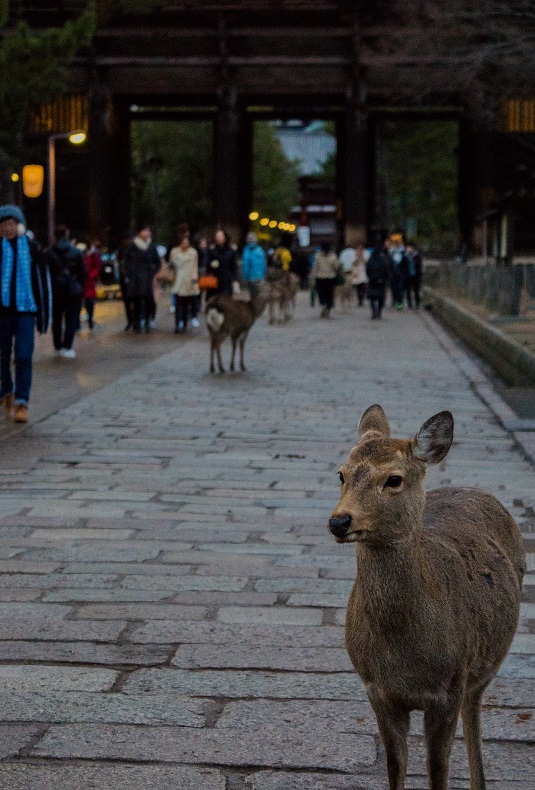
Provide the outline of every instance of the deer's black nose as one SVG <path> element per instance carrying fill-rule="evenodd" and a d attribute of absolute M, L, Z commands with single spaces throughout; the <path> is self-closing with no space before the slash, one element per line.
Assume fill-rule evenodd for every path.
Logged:
<path fill-rule="evenodd" d="M 351 524 L 351 515 L 342 515 L 344 516 L 334 517 L 329 520 L 329 529 L 332 534 L 336 537 L 340 538 L 344 538 L 348 531 Z"/>

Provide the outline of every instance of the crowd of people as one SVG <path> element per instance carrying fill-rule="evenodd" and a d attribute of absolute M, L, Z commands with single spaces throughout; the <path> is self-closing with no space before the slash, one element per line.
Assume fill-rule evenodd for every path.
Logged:
<path fill-rule="evenodd" d="M 334 305 L 336 286 L 344 285 L 347 281 L 353 286 L 359 306 L 363 306 L 366 296 L 370 303 L 372 320 L 380 319 L 384 308 L 388 289 L 391 293 L 392 307 L 402 311 L 406 303 L 409 309 L 420 308 L 420 292 L 423 266 L 422 255 L 414 244 L 404 243 L 402 234 L 396 233 L 385 239 L 378 237 L 373 246 L 367 247 L 361 245 L 345 247 L 338 256 L 334 251 L 331 244 L 324 242 L 314 256 L 311 272 L 311 286 L 313 290 L 312 304 L 314 301 L 314 291 L 321 306 L 321 317 L 328 318 Z"/>
<path fill-rule="evenodd" d="M 392 295 L 392 305 L 397 309 L 419 307 L 423 257 L 413 244 L 404 244 L 402 234 L 394 234 L 385 240 L 379 238 L 372 247 L 345 247 L 338 256 L 328 242 L 306 252 L 292 248 L 291 237 L 283 236 L 278 247 L 265 249 L 253 232 L 248 233 L 241 254 L 224 229 L 217 229 L 212 240 L 202 236 L 194 245 L 187 224 L 179 225 L 176 242 L 167 249 L 154 243 L 150 226 L 140 223 L 134 235 L 124 239 L 116 251 L 117 276 L 126 314 L 126 330 L 139 334 L 155 328 L 158 301 L 163 283 L 170 287 L 176 334 L 181 334 L 199 327 L 202 293 L 208 301 L 215 294 L 238 294 L 241 282 L 253 297 L 271 270 L 292 271 L 299 275 L 302 287 L 310 287 L 312 305 L 317 295 L 323 318 L 328 318 L 333 307 L 336 286 L 346 283 L 354 290 L 360 307 L 369 298 L 373 319 L 380 319 L 389 287 Z M 80 327 L 80 315 L 83 307 L 89 330 L 94 328 L 94 308 L 103 262 L 100 242 L 75 243 L 65 225 L 56 227 L 54 243 L 44 250 L 36 244 L 20 207 L 8 204 L 0 206 L 0 398 L 8 415 L 18 422 L 27 422 L 31 382 L 35 328 L 43 334 L 51 323 L 54 351 L 58 357 L 75 359 L 74 339 Z M 15 376 L 13 381 L 11 365 L 13 351 Z"/>

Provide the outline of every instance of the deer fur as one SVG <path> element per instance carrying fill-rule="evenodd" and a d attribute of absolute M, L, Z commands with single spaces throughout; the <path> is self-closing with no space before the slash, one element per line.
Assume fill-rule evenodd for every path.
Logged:
<path fill-rule="evenodd" d="M 240 369 L 245 372 L 244 355 L 244 346 L 249 332 L 253 324 L 263 311 L 267 300 L 266 288 L 262 287 L 249 301 L 245 301 L 221 294 L 212 297 L 206 304 L 206 322 L 210 336 L 210 372 L 215 374 L 214 355 L 217 354 L 219 373 L 225 373 L 221 356 L 221 345 L 226 338 L 230 337 L 232 344 L 230 370 L 234 372 L 234 368 L 236 348 L 239 343 L 240 351 Z"/>
<path fill-rule="evenodd" d="M 407 765 L 407 740 L 410 710 L 423 710 L 430 790 L 447 790 L 449 760 L 460 712 L 469 760 L 471 790 L 485 790 L 480 728 L 481 698 L 506 655 L 518 623 L 522 579 L 526 565 L 520 532 L 513 518 L 493 496 L 471 488 L 445 488 L 424 492 L 425 464 L 437 464 L 446 456 L 453 439 L 453 416 L 444 411 L 426 421 L 413 440 L 391 439 L 388 421 L 381 407 L 375 404 L 365 412 L 360 422 L 358 443 L 340 469 L 341 495 L 328 526 L 338 542 L 356 542 L 358 575 L 349 599 L 346 618 L 346 645 L 351 661 L 364 682 L 386 752 L 390 790 L 404 790 Z"/>
<path fill-rule="evenodd" d="M 276 321 L 276 308 L 278 308 L 279 317 L 279 321 L 286 322 L 292 318 L 295 308 L 296 300 L 296 296 L 299 286 L 299 277 L 291 272 L 269 268 L 267 277 L 269 316 L 269 323 L 273 325 Z"/>

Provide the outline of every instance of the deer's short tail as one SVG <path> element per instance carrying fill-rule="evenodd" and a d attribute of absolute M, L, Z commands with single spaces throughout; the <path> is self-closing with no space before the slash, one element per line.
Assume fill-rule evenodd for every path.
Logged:
<path fill-rule="evenodd" d="M 224 315 L 218 310 L 214 307 L 213 307 L 208 310 L 206 317 L 206 324 L 211 330 L 215 332 L 219 331 L 224 321 Z"/>

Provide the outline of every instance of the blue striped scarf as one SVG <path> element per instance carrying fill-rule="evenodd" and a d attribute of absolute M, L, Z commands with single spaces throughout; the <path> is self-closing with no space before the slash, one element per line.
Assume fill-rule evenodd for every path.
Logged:
<path fill-rule="evenodd" d="M 31 258 L 29 245 L 26 237 L 22 236 L 17 238 L 16 294 L 16 309 L 20 312 L 37 312 L 37 307 L 32 290 L 31 275 Z M 1 294 L 3 307 L 9 307 L 11 296 L 11 284 L 14 258 L 12 245 L 6 238 L 2 238 Z"/>

